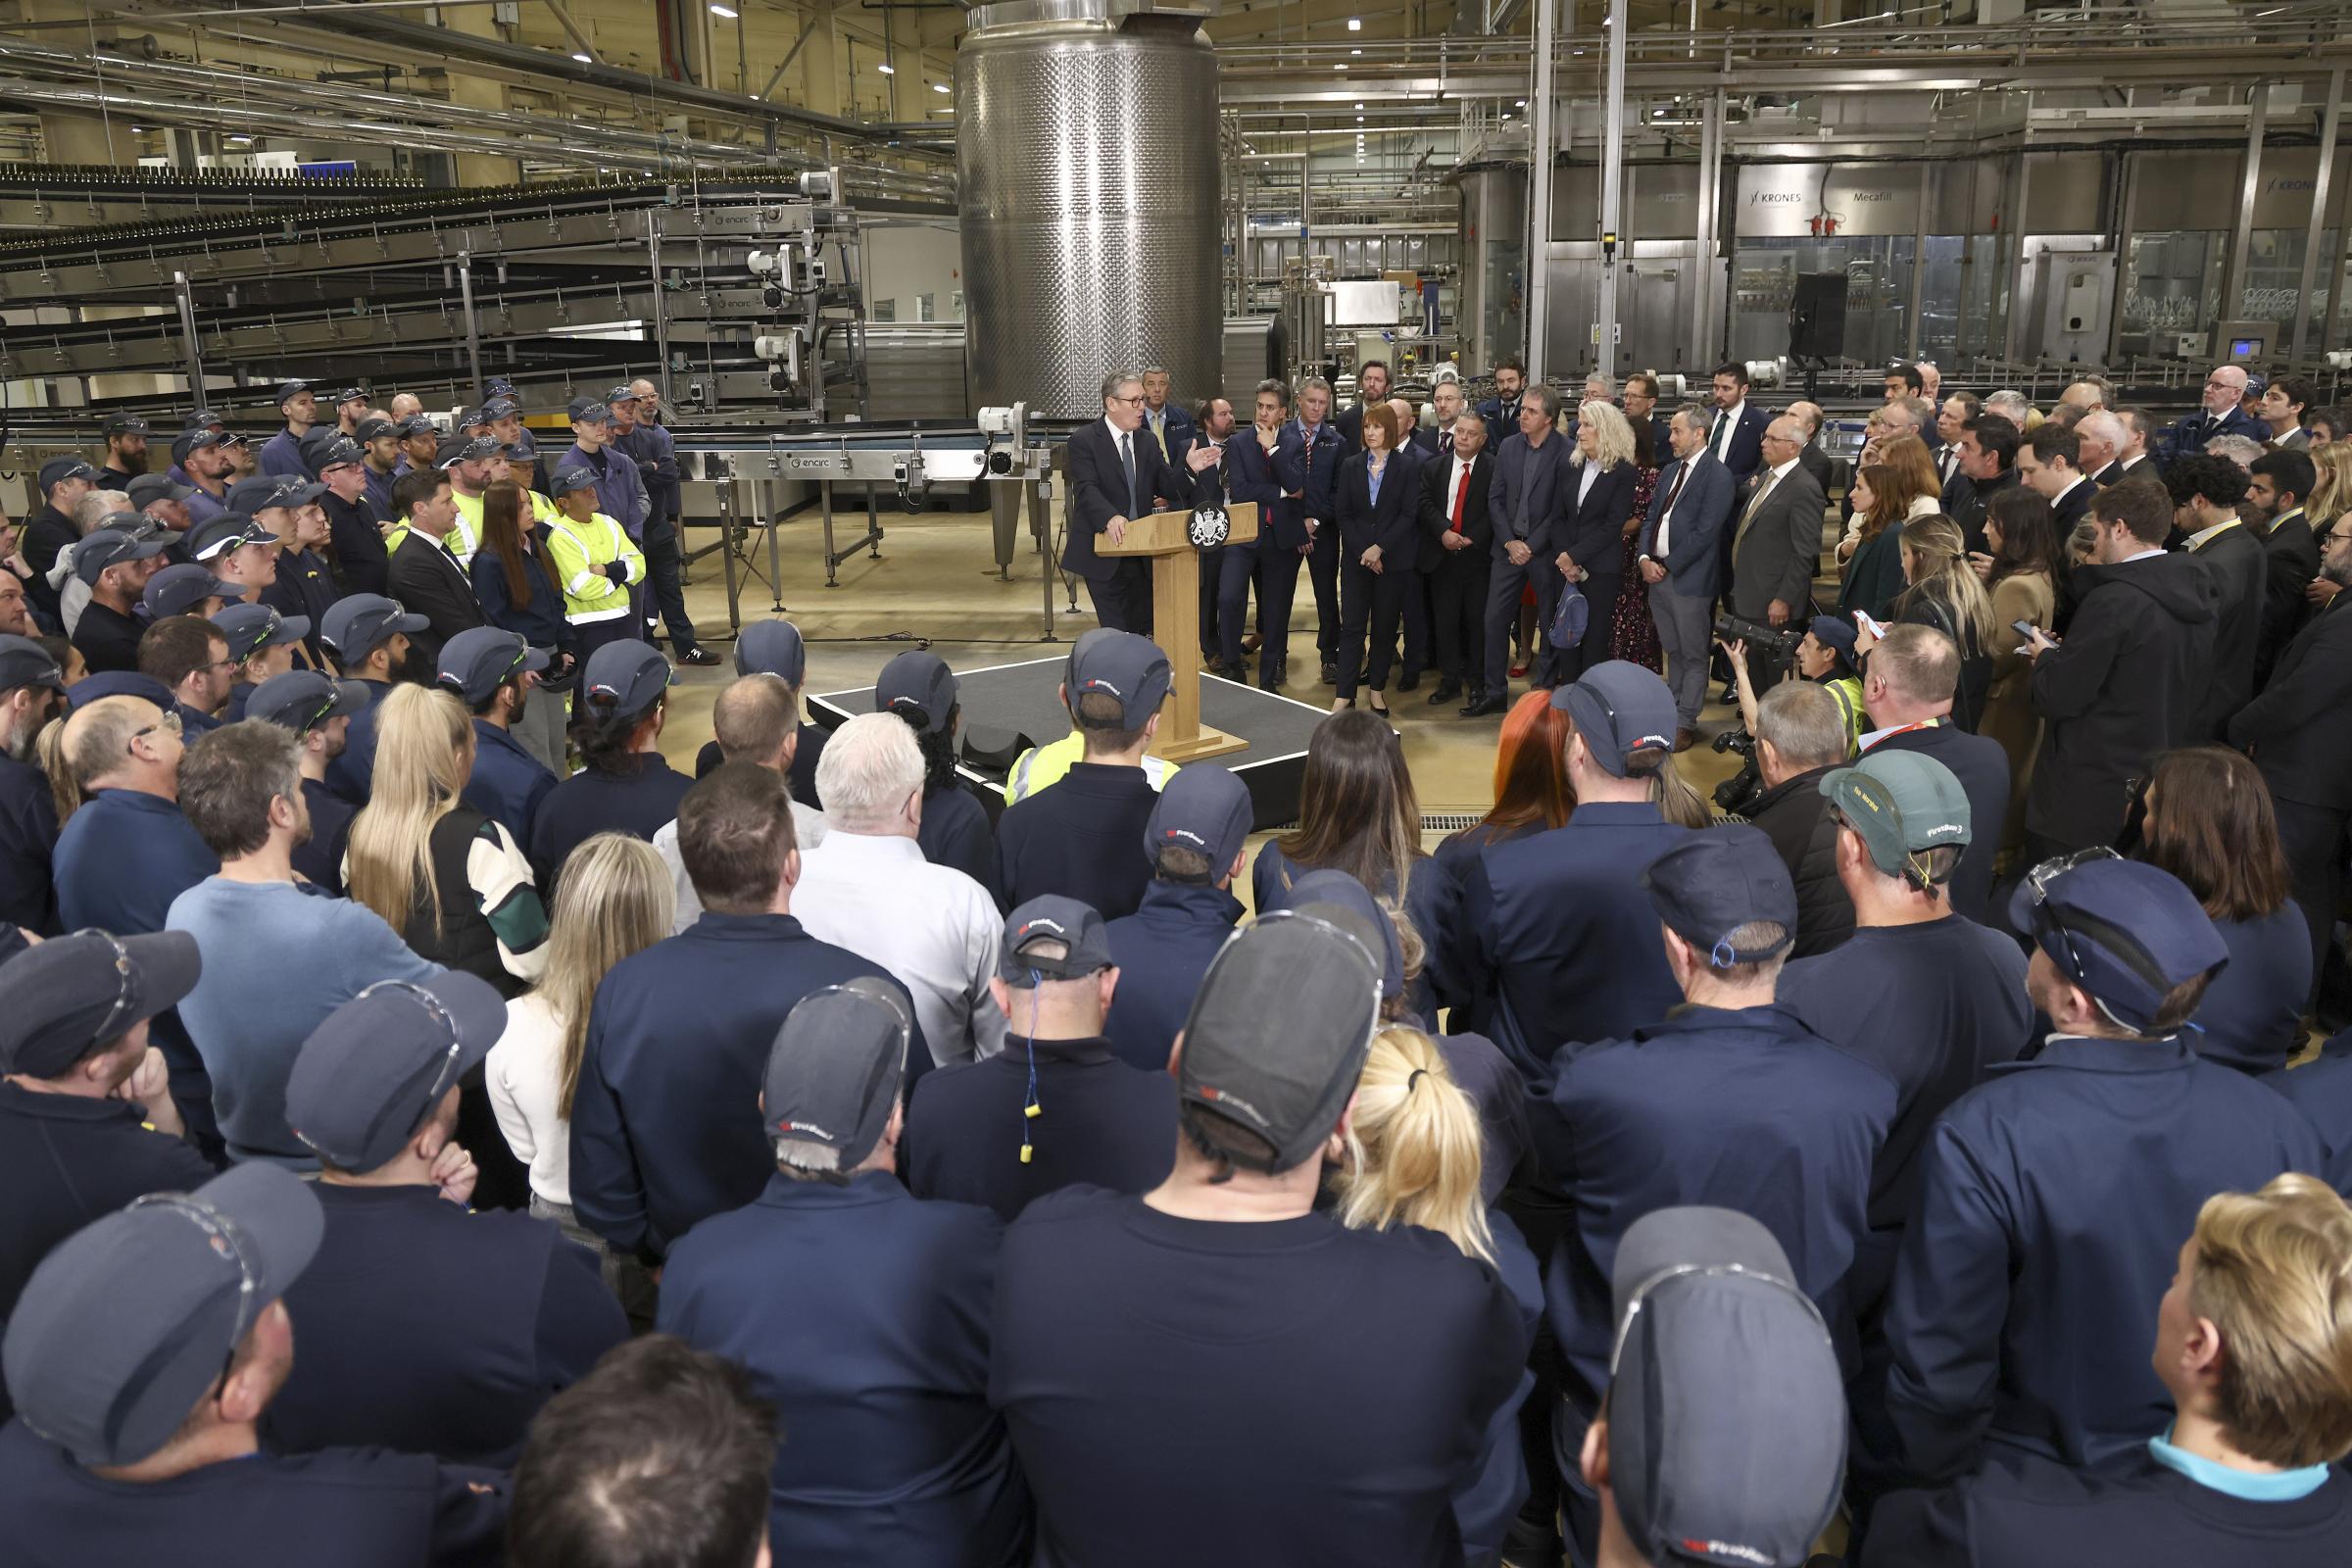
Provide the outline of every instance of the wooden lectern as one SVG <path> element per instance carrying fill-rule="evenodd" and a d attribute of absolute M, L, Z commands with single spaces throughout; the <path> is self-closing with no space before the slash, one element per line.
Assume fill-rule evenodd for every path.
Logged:
<path fill-rule="evenodd" d="M 1152 561 L 1154 640 L 1167 656 L 1172 668 L 1171 713 L 1158 732 L 1152 751 L 1166 760 L 1184 763 L 1247 749 L 1248 741 L 1200 724 L 1200 554 L 1189 538 L 1190 510 L 1157 512 L 1128 523 L 1123 543 L 1112 544 L 1106 534 L 1096 537 L 1096 554 L 1106 557 L 1142 557 Z M 1258 536 L 1257 503 L 1237 503 L 1227 508 L 1230 545 L 1250 544 Z"/>

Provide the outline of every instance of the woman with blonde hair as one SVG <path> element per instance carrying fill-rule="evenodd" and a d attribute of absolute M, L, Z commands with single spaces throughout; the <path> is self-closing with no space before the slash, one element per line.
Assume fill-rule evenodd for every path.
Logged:
<path fill-rule="evenodd" d="M 1636 439 L 1622 412 L 1607 402 L 1588 401 L 1578 408 L 1564 532 L 1554 531 L 1562 546 L 1553 563 L 1567 583 L 1575 585 L 1587 600 L 1589 615 L 1581 640 L 1575 648 L 1549 648 L 1549 627 L 1538 628 L 1545 642 L 1547 676 L 1537 685 L 1566 684 L 1579 678 L 1586 669 L 1610 660 L 1617 599 L 1622 581 L 1625 526 L 1632 517 L 1638 481 Z"/>
<path fill-rule="evenodd" d="M 1974 733 L 1990 685 L 1992 670 L 1991 651 L 1998 630 L 1989 594 L 1968 560 L 1961 526 L 1950 517 L 1938 514 L 1907 523 L 1901 549 L 1904 577 L 1910 585 L 1891 606 L 1894 622 L 1930 625 L 1951 637 L 1961 653 L 1960 678 L 1951 713 L 1954 725 Z"/>
<path fill-rule="evenodd" d="M 605 1244 L 575 1221 L 568 1180 L 569 1122 L 594 991 L 613 965 L 671 934 L 676 893 L 664 861 L 652 845 L 628 835 L 607 832 L 585 839 L 565 859 L 558 886 L 542 979 L 532 991 L 508 1003 L 508 1025 L 485 1062 L 487 1090 L 501 1129 L 514 1155 L 528 1166 L 531 1213 L 557 1222 L 567 1234 L 602 1253 Z"/>
<path fill-rule="evenodd" d="M 1336 1181 L 1339 1223 L 1348 1229 L 1383 1231 L 1413 1226 L 1444 1238 L 1465 1256 L 1490 1266 L 1509 1291 L 1531 1334 L 1544 1308 L 1541 1276 L 1531 1251 L 1507 1219 L 1489 1213 L 1482 1198 L 1480 1121 L 1470 1099 L 1456 1084 L 1438 1044 L 1420 1029 L 1393 1024 L 1376 1035 L 1365 1060 L 1346 1134 L 1347 1159 Z M 1533 1384 L 1533 1373 L 1523 1372 L 1515 1390 L 1490 1416 L 1475 1477 L 1452 1498 L 1467 1562 L 1494 1561 L 1527 1491 L 1518 1413 Z"/>
<path fill-rule="evenodd" d="M 2324 533 L 2345 511 L 2352 511 L 2352 443 L 2332 442 L 2326 446 L 2315 446 L 2307 452 L 2315 465 L 2316 476 L 2305 509 L 2306 519 L 2317 533 Z"/>
<path fill-rule="evenodd" d="M 540 976 L 546 964 L 547 919 L 526 858 L 506 828 L 461 799 L 471 772 L 475 742 L 470 718 L 454 695 L 422 687 L 401 684 L 376 709 L 378 738 L 369 800 L 353 820 L 348 841 L 346 885 L 350 897 L 382 916 L 419 956 L 481 977 L 511 998 Z"/>

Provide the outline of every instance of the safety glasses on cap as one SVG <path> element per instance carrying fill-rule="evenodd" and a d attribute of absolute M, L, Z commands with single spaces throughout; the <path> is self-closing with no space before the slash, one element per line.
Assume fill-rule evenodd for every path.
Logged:
<path fill-rule="evenodd" d="M 2123 858 L 2114 849 L 2104 846 L 2094 846 L 2040 861 L 2027 873 L 2026 882 L 2037 920 L 2046 920 L 2059 935 L 2066 948 L 2074 975 L 2079 978 L 2085 973 L 2083 959 L 2075 942 L 2075 934 L 2050 900 L 2051 890 L 2059 879 L 2084 865 Z"/>

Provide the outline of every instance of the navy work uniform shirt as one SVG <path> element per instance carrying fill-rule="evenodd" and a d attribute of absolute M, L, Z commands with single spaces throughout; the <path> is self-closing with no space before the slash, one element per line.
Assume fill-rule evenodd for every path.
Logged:
<path fill-rule="evenodd" d="M 0 1190 L 8 1199 L 0 1207 L 0 1323 L 5 1323 L 33 1269 L 54 1247 L 84 1226 L 152 1192 L 190 1192 L 216 1174 L 188 1143 L 143 1127 L 140 1107 L 122 1101 L 35 1091 L 0 1081 Z M 0 1389 L 0 1420 L 12 1409 L 5 1389 Z"/>
<path fill-rule="evenodd" d="M 2297 1066 L 2278 1069 L 2262 1075 L 2261 1081 L 2283 1096 L 2303 1113 L 2329 1150 L 2326 1178 L 2339 1194 L 2352 1195 L 2352 1031 L 2331 1038 L 2315 1058 Z"/>
<path fill-rule="evenodd" d="M 1136 911 L 1153 873 L 1141 846 L 1158 797 L 1142 767 L 1079 761 L 1052 785 L 1007 808 L 998 822 L 999 876 L 995 885 L 1007 911 L 1041 895 L 1059 895 L 1089 905 L 1107 922 Z"/>
<path fill-rule="evenodd" d="M 1165 1071 L 1142 1071 L 1118 1059 L 1106 1039 L 1034 1041 L 1013 1031 L 998 1055 L 938 1068 L 923 1078 L 910 1099 L 902 1150 L 910 1187 L 918 1197 L 984 1205 L 1007 1223 L 1042 1195 L 1081 1183 L 1120 1192 L 1143 1193 L 1160 1184 L 1172 1168 L 1177 1132 L 1175 1084 Z M 1025 1017 L 1028 995 L 1014 990 L 1010 1022 L 1016 1031 Z M 1039 1116 L 1025 1115 L 1032 1080 Z M 1022 1159 L 1024 1140 L 1033 1153 Z"/>
<path fill-rule="evenodd" d="M 1666 963 L 1660 933 L 1639 880 L 1650 862 L 1690 831 L 1667 822 L 1651 804 L 1595 802 L 1581 804 L 1564 826 L 1482 853 L 1466 870 L 1457 916 L 1454 969 L 1469 994 L 1481 999 L 1466 1023 L 1490 1037 L 1536 1086 L 1547 1080 L 1553 1054 L 1564 1042 L 1621 1039 L 1662 1018 L 1682 999 Z"/>
<path fill-rule="evenodd" d="M 316 886 L 340 897 L 344 891 L 343 862 L 356 808 L 334 793 L 325 782 L 305 778 L 302 782 L 303 795 L 309 810 L 312 830 L 309 841 L 293 850 L 290 858 L 292 867 Z"/>
<path fill-rule="evenodd" d="M 314 551 L 280 549 L 274 580 L 258 591 L 257 601 L 273 607 L 284 616 L 300 616 L 309 619 L 311 628 L 301 643 L 310 668 L 326 668 L 319 637 L 325 613 L 342 595 L 326 562 Z"/>
<path fill-rule="evenodd" d="M 657 1261 L 698 1222 L 756 1200 L 774 1170 L 773 1152 L 758 1105 L 767 1055 L 780 1022 L 800 1000 L 814 990 L 871 974 L 906 990 L 876 964 L 812 937 L 789 914 L 732 914 L 707 910 L 688 930 L 619 961 L 596 989 L 570 1124 L 571 1189 L 579 1221 L 619 1250 Z M 931 1060 L 919 1024 L 914 1027 L 909 1062 Z"/>
<path fill-rule="evenodd" d="M 442 1465 L 429 1456 L 375 1449 L 341 1449 L 291 1458 L 265 1452 L 208 1464 L 168 1480 L 142 1483 L 106 1480 L 77 1465 L 67 1452 L 15 1421 L 0 1429 L 0 1517 L 7 1520 L 6 1559 L 13 1568 L 94 1568 L 98 1565 L 170 1564 L 174 1568 L 255 1568 L 262 1564 L 331 1563 L 337 1568 L 493 1568 L 505 1562 L 506 1479 L 494 1472 Z"/>
<path fill-rule="evenodd" d="M 314 1188 L 326 1216 L 320 1250 L 283 1298 L 296 1325 L 300 1350 L 286 1383 L 264 1416 L 273 1450 L 299 1452 L 364 1442 L 464 1463 L 509 1468 L 520 1454 L 529 1422 L 548 1398 L 582 1378 L 603 1354 L 628 1338 L 627 1318 L 601 1279 L 598 1258 L 545 1221 L 513 1211 L 471 1213 L 425 1186 L 355 1187 L 319 1182 Z"/>
<path fill-rule="evenodd" d="M 1038 1500 L 1039 1568 L 1116 1563 L 1122 1568 L 1294 1568 L 1304 1563 L 1378 1563 L 1390 1568 L 1460 1564 L 1464 1550 L 1454 1503 L 1480 1481 L 1493 1415 L 1517 1394 L 1531 1338 L 1528 1323 L 1503 1279 L 1430 1230 L 1348 1231 L 1323 1212 L 1262 1223 L 1225 1223 L 1171 1216 L 1131 1196 L 1074 1187 L 1039 1200 L 1006 1232 L 999 1272 L 990 1391 Z"/>
<path fill-rule="evenodd" d="M 1936 1482 L 1972 1472 L 1985 1456 L 2021 1451 L 2076 1467 L 2103 1466 L 2129 1456 L 2168 1421 L 2170 1397 L 2148 1363 L 2158 1308 L 2203 1202 L 2218 1191 L 2253 1192 L 2283 1171 L 2323 1172 L 2324 1145 L 2304 1117 L 2263 1083 L 2197 1056 L 2185 1040 L 2136 1041 L 2050 1036 L 2035 1058 L 1993 1068 L 1986 1082 L 1955 1102 L 1935 1128 L 1926 1153 L 1919 1206 L 1903 1237 L 1886 1322 L 1892 1361 L 1886 1398 L 1909 1474 Z"/>
<path fill-rule="evenodd" d="M 372 767 L 376 748 L 377 709 L 394 688 L 392 683 L 358 677 L 358 683 L 367 690 L 368 706 L 350 717 L 345 750 L 328 763 L 325 780 L 330 789 L 356 808 L 367 806 L 371 789 Z"/>
<path fill-rule="evenodd" d="M 53 858 L 60 928 L 69 931 L 94 927 L 117 936 L 165 931 L 171 904 L 178 895 L 219 870 L 219 862 L 174 803 L 140 791 L 117 788 L 97 791 L 66 823 Z M 210 1077 L 174 1010 L 156 1016 L 150 1037 L 168 1060 L 173 1101 L 201 1146 L 218 1136 Z"/>
<path fill-rule="evenodd" d="M 530 843 L 531 827 L 539 805 L 558 785 L 554 773 L 519 745 L 507 729 L 478 716 L 473 719 L 476 749 L 471 774 L 463 796 L 465 803 L 507 827 L 518 847 Z M 539 693 L 533 701 L 561 700 L 558 694 Z"/>
<path fill-rule="evenodd" d="M 1225 889 L 1154 879 L 1147 888 L 1137 912 L 1107 923 L 1105 934 L 1112 962 L 1122 971 L 1103 1029 L 1118 1058 L 1147 1071 L 1165 1072 L 1176 1034 L 1182 1029 L 1211 959 L 1231 935 L 1244 910 L 1240 901 Z"/>
<path fill-rule="evenodd" d="M 1867 1568 L 2078 1568 L 2091 1564 L 2130 1564 L 2132 1568 L 2339 1568 L 2352 1560 L 2352 1478 L 2327 1467 L 2270 1477 L 2233 1472 L 2188 1455 L 2168 1465 L 2144 1450 L 2114 1475 L 2092 1475 L 2034 1460 L 1993 1466 L 1942 1493 L 1906 1492 L 1886 1499 L 1875 1511 L 1862 1563 Z"/>
<path fill-rule="evenodd" d="M 1862 1236 L 1873 1166 L 1895 1112 L 1897 1087 L 1885 1070 L 1811 1034 L 1795 1016 L 1778 1005 L 1731 1009 L 1687 1004 L 1626 1040 L 1562 1048 L 1548 1098 L 1530 1102 L 1532 1130 L 1546 1174 L 1569 1199 L 1571 1217 L 1547 1271 L 1546 1307 L 1572 1373 L 1571 1391 L 1588 1416 L 1606 1386 L 1613 1332 L 1611 1282 L 1617 1247 L 1627 1228 L 1644 1214 L 1673 1205 L 1711 1205 L 1746 1212 L 1771 1231 L 1788 1256 L 1795 1280 L 1839 1337 L 1843 1283 Z"/>
<path fill-rule="evenodd" d="M 1001 1225 L 985 1211 L 962 1203 L 919 1202 L 888 1172 L 863 1172 L 842 1184 L 776 1174 L 751 1205 L 704 1221 L 673 1248 L 663 1271 L 658 1328 L 748 1368 L 758 1396 L 775 1405 L 784 1433 L 773 1467 L 770 1545 L 779 1562 L 822 1563 L 841 1568 L 1009 1568 L 1029 1561 L 1029 1501 L 1000 1416 L 987 1405 L 989 1341 Z"/>
<path fill-rule="evenodd" d="M 648 841 L 677 815 L 679 803 L 695 781 L 676 770 L 658 753 L 636 754 L 619 772 L 589 767 L 561 782 L 543 797 L 532 820 L 528 856 L 539 875 L 543 892 L 552 904 L 555 877 L 570 851 L 598 832 L 616 831 Z"/>
<path fill-rule="evenodd" d="M 59 831 L 53 795 L 47 777 L 39 768 L 0 753 L 0 918 L 40 935 L 59 934 L 51 858 Z"/>
<path fill-rule="evenodd" d="M 965 872 L 994 898 L 999 897 L 996 837 L 986 807 L 959 783 L 925 789 L 916 841 L 927 862 Z"/>

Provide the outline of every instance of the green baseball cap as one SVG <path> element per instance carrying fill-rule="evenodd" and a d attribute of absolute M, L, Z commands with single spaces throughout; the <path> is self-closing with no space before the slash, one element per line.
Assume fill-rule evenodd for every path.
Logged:
<path fill-rule="evenodd" d="M 1834 770 L 1823 777 L 1818 788 L 1837 807 L 1862 842 L 1875 866 L 1888 876 L 1902 876 L 1923 889 L 1938 879 L 1929 876 L 1915 856 L 1942 847 L 1964 848 L 1973 840 L 1973 820 L 1969 802 L 1955 775 L 1942 763 L 1921 754 L 1897 749 L 1868 752 L 1854 766 Z"/>

